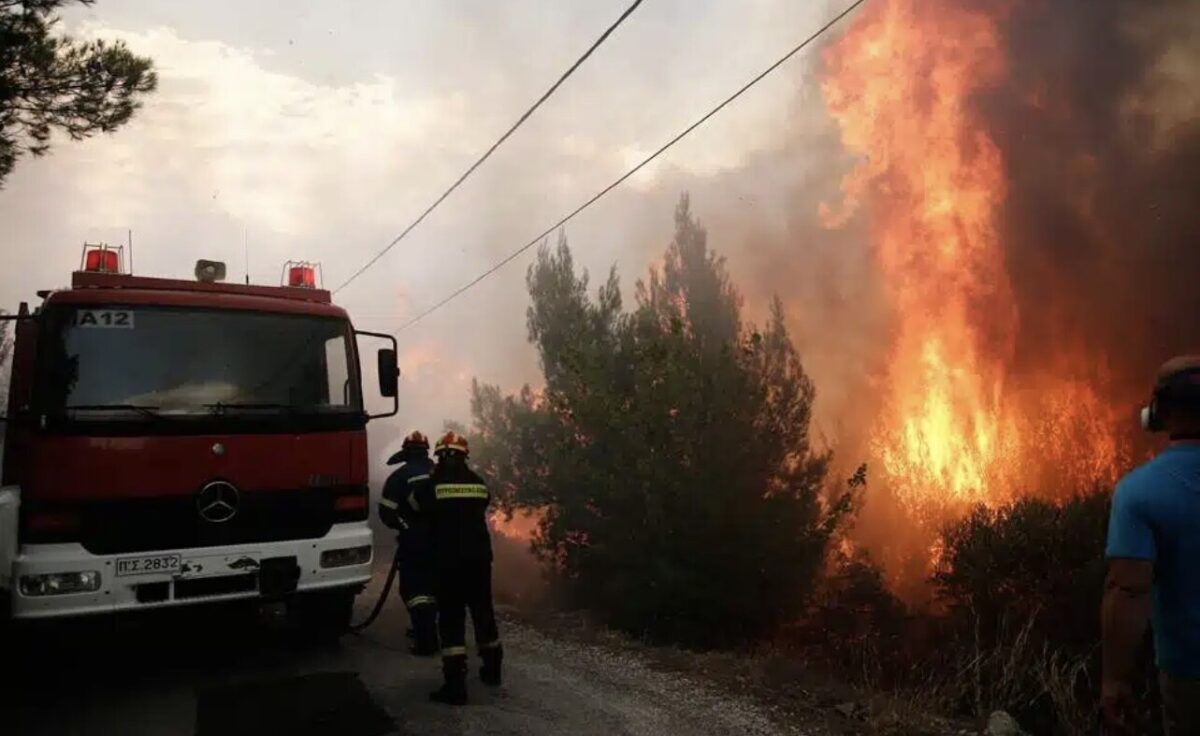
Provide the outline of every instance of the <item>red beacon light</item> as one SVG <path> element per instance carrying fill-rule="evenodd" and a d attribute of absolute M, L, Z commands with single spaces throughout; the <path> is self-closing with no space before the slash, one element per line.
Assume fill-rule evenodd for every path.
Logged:
<path fill-rule="evenodd" d="M 103 273 L 118 274 L 123 273 L 123 246 L 110 246 L 106 244 L 90 244 L 84 243 L 81 259 L 81 271 L 97 273 Z"/>
<path fill-rule="evenodd" d="M 316 289 L 323 279 L 319 278 L 321 267 L 319 263 L 304 261 L 289 261 L 284 264 L 285 279 L 284 283 L 290 287 Z"/>
<path fill-rule="evenodd" d="M 313 268 L 305 266 L 294 266 L 289 268 L 288 285 L 295 287 L 315 288 L 315 273 Z"/>
<path fill-rule="evenodd" d="M 119 271 L 119 256 L 115 251 L 101 250 L 90 250 L 86 256 L 85 270 L 89 271 L 110 272 L 115 272 Z"/>

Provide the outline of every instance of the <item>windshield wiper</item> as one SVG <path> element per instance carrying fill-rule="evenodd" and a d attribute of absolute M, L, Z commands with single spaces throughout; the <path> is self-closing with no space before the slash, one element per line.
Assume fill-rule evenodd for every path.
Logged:
<path fill-rule="evenodd" d="M 158 413 L 160 407 L 129 404 L 98 404 L 94 405 L 71 405 L 64 407 L 67 412 L 76 411 L 118 411 L 135 412 L 145 417 L 152 418 L 162 418 L 162 414 Z"/>
<path fill-rule="evenodd" d="M 294 411 L 297 407 L 293 405 L 274 403 L 231 403 L 218 402 L 203 405 L 214 414 L 223 414 L 230 410 L 284 410 L 289 412 Z"/>

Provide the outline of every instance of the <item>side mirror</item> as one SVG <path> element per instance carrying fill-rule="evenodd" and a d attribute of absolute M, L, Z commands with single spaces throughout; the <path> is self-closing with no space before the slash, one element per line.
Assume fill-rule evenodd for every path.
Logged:
<path fill-rule="evenodd" d="M 356 336 L 365 336 L 385 340 L 390 344 L 390 348 L 380 349 L 377 353 L 377 372 L 380 392 L 384 397 L 392 399 L 392 407 L 390 411 L 378 414 L 368 414 L 367 419 L 378 419 L 396 415 L 399 410 L 398 385 L 400 372 L 398 366 L 398 345 L 395 337 L 389 334 L 360 331 L 356 331 Z M 364 367 L 360 361 L 359 370 L 361 379 Z"/>
<path fill-rule="evenodd" d="M 385 397 L 396 397 L 398 393 L 398 386 L 399 370 L 396 351 L 392 349 L 380 349 L 377 354 L 377 369 L 380 393 Z"/>

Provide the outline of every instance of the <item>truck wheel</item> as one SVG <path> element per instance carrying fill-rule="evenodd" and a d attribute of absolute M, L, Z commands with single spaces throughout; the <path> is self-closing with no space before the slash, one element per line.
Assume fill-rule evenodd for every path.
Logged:
<path fill-rule="evenodd" d="M 358 590 L 354 588 L 298 594 L 289 601 L 289 616 L 294 624 L 306 634 L 325 640 L 335 640 L 348 631 L 353 611 L 353 603 Z"/>

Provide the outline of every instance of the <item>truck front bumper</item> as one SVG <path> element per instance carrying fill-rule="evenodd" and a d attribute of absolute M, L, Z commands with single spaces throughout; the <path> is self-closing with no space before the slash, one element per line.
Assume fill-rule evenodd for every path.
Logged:
<path fill-rule="evenodd" d="M 24 545 L 12 564 L 11 612 L 15 618 L 24 619 L 87 615 L 180 606 L 216 601 L 260 598 L 266 596 L 362 586 L 370 579 L 372 533 L 366 521 L 334 525 L 323 538 L 230 546 L 171 550 L 106 556 L 89 554 L 80 544 Z M 27 583 L 49 575 L 72 575 L 80 573 L 97 573 L 98 581 L 87 575 L 89 591 L 32 595 Z"/>

